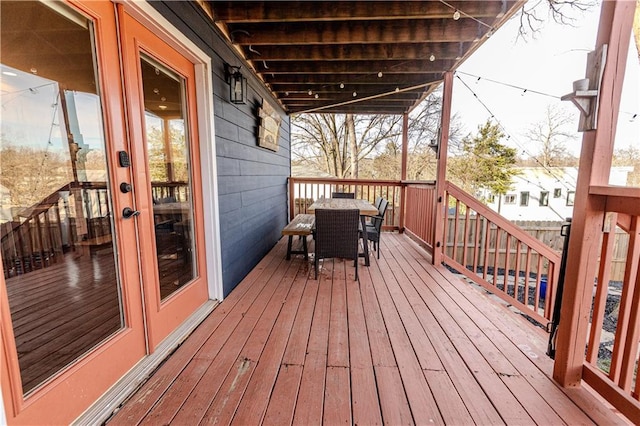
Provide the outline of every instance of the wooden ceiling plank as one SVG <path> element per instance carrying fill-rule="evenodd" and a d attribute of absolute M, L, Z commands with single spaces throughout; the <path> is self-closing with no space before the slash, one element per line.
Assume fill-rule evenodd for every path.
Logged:
<path fill-rule="evenodd" d="M 302 73 L 292 74 L 264 74 L 265 82 L 269 84 L 329 84 L 352 83 L 360 85 L 366 85 L 370 84 L 375 85 L 404 85 L 409 86 L 442 79 L 442 72 L 428 72 L 393 74 L 383 74 L 382 78 L 369 70 L 365 73 L 355 74 L 356 73 L 330 74 L 322 75 L 321 79 L 317 74 L 306 74 Z"/>
<path fill-rule="evenodd" d="M 232 43 L 255 47 L 259 52 L 259 45 L 339 44 L 350 43 L 410 43 L 422 40 L 429 40 L 429 42 L 469 42 L 480 38 L 488 32 L 488 27 L 470 19 L 462 19 L 455 21 L 448 19 L 432 20 L 376 21 L 359 22 L 355 21 L 336 21 L 330 22 L 294 23 L 228 24 Z"/>
<path fill-rule="evenodd" d="M 306 60 L 340 60 L 419 59 L 427 59 L 432 54 L 441 59 L 459 59 L 462 53 L 471 47 L 472 42 L 443 42 L 429 43 L 422 42 L 418 43 L 354 44 L 314 45 L 290 45 L 284 48 L 280 45 L 271 45 L 251 46 L 251 50 L 244 48 L 247 59 L 259 60 L 300 61 L 302 57 Z"/>
<path fill-rule="evenodd" d="M 425 60 L 399 61 L 335 61 L 331 62 L 315 61 L 303 61 L 294 63 L 289 61 L 282 61 L 278 62 L 272 61 L 266 63 L 266 68 L 263 62 L 255 62 L 254 65 L 257 72 L 267 74 L 298 73 L 311 74 L 360 73 L 372 73 L 376 75 L 380 72 L 387 74 L 418 73 L 422 72 L 431 73 L 443 72 L 452 68 L 455 64 L 455 60 L 436 60 L 434 61 Z"/>
<path fill-rule="evenodd" d="M 353 105 L 332 107 L 329 106 L 325 108 L 312 111 L 312 108 L 292 108 L 288 111 L 293 114 L 306 112 L 323 113 L 330 113 L 335 114 L 342 113 L 355 113 L 359 115 L 374 114 L 400 115 L 409 111 L 412 107 L 399 107 L 377 106 L 358 104 Z"/>
<path fill-rule="evenodd" d="M 257 1 L 210 1 L 216 21 L 249 23 L 256 22 L 274 22 L 285 21 L 292 22 L 315 21 L 326 21 L 340 19 L 349 19 L 360 20 L 381 19 L 390 20 L 410 17 L 417 18 L 451 18 L 454 10 L 439 1 L 384 2 L 372 1 L 355 1 L 319 2 L 310 7 L 305 2 Z M 503 11 L 503 2 L 499 0 L 468 1 L 449 1 L 450 4 L 467 14 L 477 18 L 486 17 L 495 17 Z M 507 1 L 507 9 L 515 1 Z"/>

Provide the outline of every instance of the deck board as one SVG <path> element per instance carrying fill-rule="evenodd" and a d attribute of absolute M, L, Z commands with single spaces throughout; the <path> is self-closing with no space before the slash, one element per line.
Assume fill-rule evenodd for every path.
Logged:
<path fill-rule="evenodd" d="M 355 281 L 352 261 L 324 259 L 316 281 L 312 264 L 297 256 L 285 262 L 286 238 L 281 241 L 166 362 L 114 416 L 108 424 L 265 424 L 269 425 L 350 424 L 614 424 L 623 422 L 584 389 L 564 390 L 549 378 L 553 362 L 544 355 L 544 332 L 486 296 L 485 292 L 465 283 L 441 266 L 434 267 L 421 249 L 404 235 L 384 234 L 380 259 L 374 258 L 367 269 L 360 260 L 359 281 Z"/>

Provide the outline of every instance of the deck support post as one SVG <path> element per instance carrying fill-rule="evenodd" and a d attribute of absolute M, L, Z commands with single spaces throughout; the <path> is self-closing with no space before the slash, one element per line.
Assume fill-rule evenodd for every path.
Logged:
<path fill-rule="evenodd" d="M 597 129 L 583 133 L 582 149 L 579 166 L 571 234 L 569 242 L 567 267 L 556 349 L 556 358 L 553 374 L 554 379 L 565 387 L 579 387 L 582 379 L 593 289 L 598 254 L 600 253 L 600 237 L 603 228 L 606 198 L 589 194 L 590 185 L 607 185 L 611 163 L 620 102 L 633 18 L 636 2 L 618 0 L 603 2 L 596 45 L 596 50 L 608 44 L 606 63 L 600 89 L 600 102 L 597 114 Z"/>
<path fill-rule="evenodd" d="M 448 141 L 450 122 L 452 98 L 453 72 L 444 72 L 443 93 L 440 130 L 436 153 L 437 161 L 436 190 L 435 195 L 436 199 L 434 203 L 436 210 L 434 216 L 434 241 L 431 242 L 433 250 L 432 257 L 432 261 L 434 265 L 440 264 L 442 259 L 442 255 L 444 248 L 443 236 L 444 230 L 444 223 L 447 219 L 447 201 L 445 198 L 446 174 Z"/>
<path fill-rule="evenodd" d="M 406 184 L 404 183 L 407 179 L 408 148 L 408 113 L 403 113 L 402 130 L 402 138 L 401 161 L 401 173 L 400 204 L 399 231 L 400 233 L 404 233 L 405 206 L 406 200 Z"/>

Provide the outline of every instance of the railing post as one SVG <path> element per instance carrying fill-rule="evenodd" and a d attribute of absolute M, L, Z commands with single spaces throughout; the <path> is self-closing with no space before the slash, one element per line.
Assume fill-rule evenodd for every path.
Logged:
<path fill-rule="evenodd" d="M 590 185 L 607 185 L 611 162 L 626 62 L 636 2 L 618 0 L 603 2 L 596 45 L 596 50 L 607 44 L 607 57 L 601 81 L 599 103 L 597 113 L 597 130 L 584 133 L 578 175 L 571 235 L 569 241 L 569 260 L 567 266 L 565 288 L 561 312 L 562 322 L 559 326 L 553 377 L 564 387 L 579 387 L 582 379 L 593 289 L 600 238 L 604 221 L 605 197 L 590 194 Z"/>
<path fill-rule="evenodd" d="M 289 216 L 288 221 L 291 221 L 294 217 L 294 211 L 295 207 L 294 202 L 295 202 L 294 197 L 294 187 L 295 183 L 293 178 L 289 176 L 288 180 L 289 186 Z"/>
<path fill-rule="evenodd" d="M 451 111 L 452 96 L 453 72 L 446 72 L 444 75 L 444 81 L 440 131 L 440 140 L 438 141 L 437 158 L 438 159 L 437 168 L 435 203 L 434 203 L 436 211 L 433 216 L 435 221 L 434 226 L 434 240 L 432 243 L 433 250 L 432 259 L 433 264 L 440 264 L 442 260 L 443 240 L 444 222 L 447 218 L 447 201 L 445 198 L 446 174 L 446 169 L 449 131 Z"/>
<path fill-rule="evenodd" d="M 400 234 L 404 232 L 404 227 L 406 195 L 406 186 L 403 182 L 407 180 L 408 145 L 408 113 L 404 113 L 403 116 L 402 141 L 401 160 L 401 175 L 400 198 L 400 206 L 399 229 Z"/>

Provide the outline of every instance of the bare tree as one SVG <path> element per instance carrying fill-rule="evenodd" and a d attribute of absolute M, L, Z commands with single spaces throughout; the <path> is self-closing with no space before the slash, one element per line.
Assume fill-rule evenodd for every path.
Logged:
<path fill-rule="evenodd" d="M 353 168 L 357 167 L 361 160 L 371 155 L 381 143 L 391 140 L 397 140 L 401 135 L 401 116 L 395 115 L 352 115 L 353 121 L 352 131 L 347 130 L 352 125 L 347 123 L 347 116 L 340 114 L 302 114 L 292 116 L 292 153 L 293 163 L 324 171 L 334 176 L 342 178 L 351 176 Z M 350 149 L 350 134 L 355 135 L 355 145 Z"/>
<path fill-rule="evenodd" d="M 351 178 L 358 178 L 359 170 L 358 164 L 359 164 L 358 158 L 358 154 L 356 137 L 355 124 L 353 114 L 346 114 L 345 119 L 348 141 L 349 139 L 349 151 L 351 164 Z"/>
<path fill-rule="evenodd" d="M 574 159 L 569 152 L 566 143 L 576 139 L 576 134 L 566 126 L 573 124 L 573 117 L 558 107 L 553 105 L 548 105 L 543 119 L 533 124 L 527 133 L 527 137 L 538 147 L 537 153 L 534 157 L 539 164 L 544 167 L 553 167 L 565 165 Z"/>
<path fill-rule="evenodd" d="M 581 14 L 596 6 L 598 2 L 594 0 L 538 0 L 525 3 L 522 8 L 519 16 L 520 22 L 519 33 L 519 37 L 526 39 L 529 37 L 535 37 L 542 29 L 546 21 L 550 18 L 557 23 L 564 25 L 568 25 L 573 26 Z M 547 17 L 543 16 L 546 12 Z"/>

